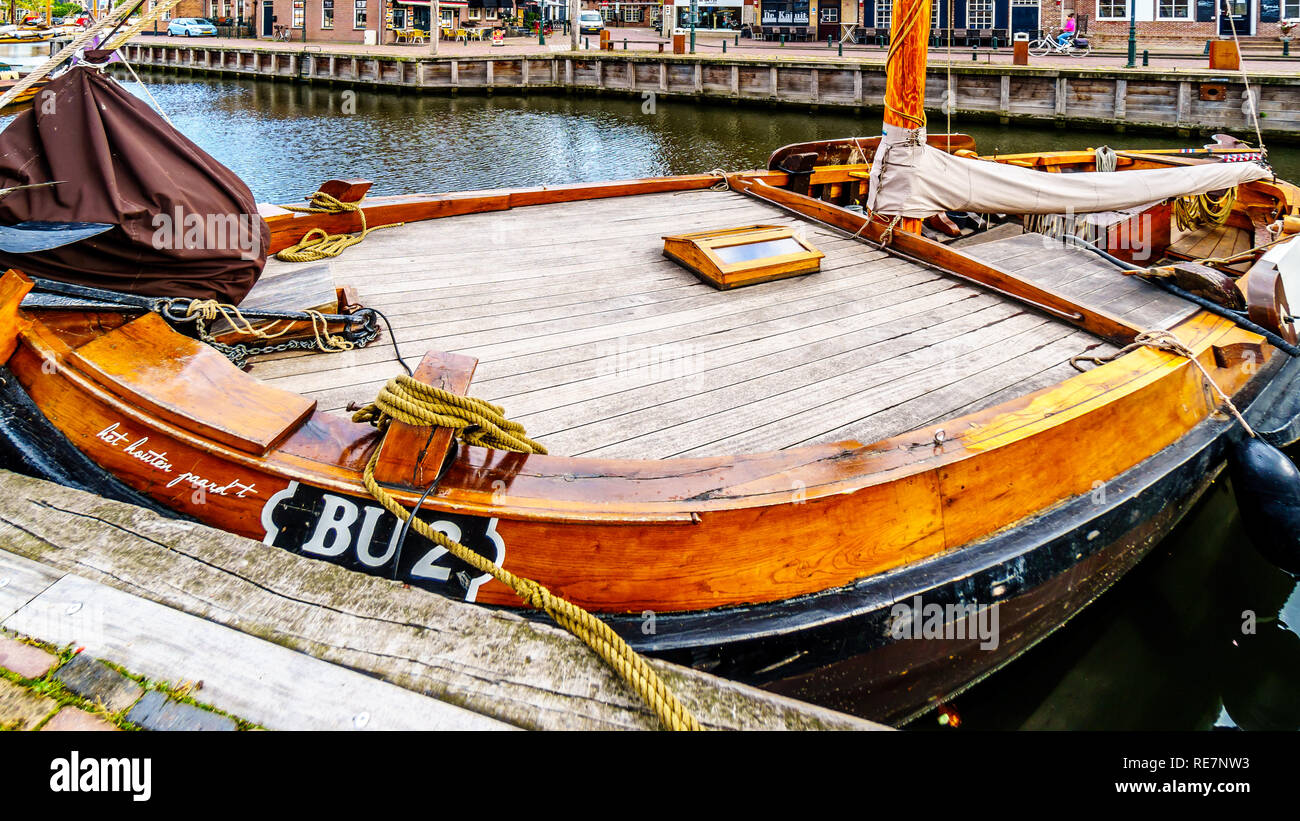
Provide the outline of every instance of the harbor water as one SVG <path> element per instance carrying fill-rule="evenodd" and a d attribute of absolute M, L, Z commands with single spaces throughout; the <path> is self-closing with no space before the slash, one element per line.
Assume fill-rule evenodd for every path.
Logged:
<path fill-rule="evenodd" d="M 179 129 L 242 177 L 260 202 L 299 201 L 325 179 L 356 176 L 373 180 L 376 195 L 540 185 L 763 167 L 771 150 L 792 142 L 877 133 L 878 119 L 832 112 L 726 105 L 697 105 L 680 98 L 584 97 L 559 94 L 439 96 L 225 79 L 181 78 L 151 72 L 134 91 L 155 101 Z M 949 705 L 964 728 L 1053 729 L 1300 729 L 1300 597 L 1295 580 L 1262 560 L 1247 540 L 1225 478 L 1188 514 L 1182 525 L 1127 577 L 1055 635 Z M 981 154 L 1108 146 L 1130 149 L 1203 144 L 1206 139 L 1005 126 L 957 119 L 952 128 L 975 136 Z M 1269 156 L 1280 177 L 1300 181 L 1300 148 L 1279 145 Z M 916 724 L 939 729 L 933 713 Z M 945 128 L 936 114 L 930 130 Z M 33 55 L 10 55 L 30 64 Z"/>

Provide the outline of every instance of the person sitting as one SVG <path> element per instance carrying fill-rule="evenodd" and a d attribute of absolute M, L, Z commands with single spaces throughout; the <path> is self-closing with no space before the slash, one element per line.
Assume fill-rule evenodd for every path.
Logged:
<path fill-rule="evenodd" d="M 1058 46 L 1065 47 L 1069 41 L 1073 39 L 1076 29 L 1075 14 L 1070 12 L 1062 30 L 1057 39 Z"/>

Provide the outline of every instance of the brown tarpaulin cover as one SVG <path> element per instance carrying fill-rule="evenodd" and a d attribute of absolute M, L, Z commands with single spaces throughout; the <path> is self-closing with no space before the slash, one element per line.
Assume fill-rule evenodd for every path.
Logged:
<path fill-rule="evenodd" d="M 33 255 L 0 253 L 0 269 L 12 267 L 40 277 L 143 295 L 212 298 L 237 304 L 253 286 L 265 264 L 270 233 L 248 188 L 238 177 L 165 122 L 152 108 L 105 75 L 93 69 L 75 68 L 52 81 L 0 135 L 0 187 L 59 180 L 61 185 L 16 191 L 0 200 L 0 223 L 11 225 L 26 221 L 111 223 L 117 227 L 93 238 Z"/>

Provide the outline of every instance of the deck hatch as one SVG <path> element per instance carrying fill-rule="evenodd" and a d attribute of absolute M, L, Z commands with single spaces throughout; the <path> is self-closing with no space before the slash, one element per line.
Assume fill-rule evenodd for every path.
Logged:
<path fill-rule="evenodd" d="M 817 272 L 824 254 L 786 227 L 773 225 L 752 225 L 740 227 L 685 234 L 665 236 L 664 255 L 687 268 L 705 281 L 720 289 L 725 289 Z"/>

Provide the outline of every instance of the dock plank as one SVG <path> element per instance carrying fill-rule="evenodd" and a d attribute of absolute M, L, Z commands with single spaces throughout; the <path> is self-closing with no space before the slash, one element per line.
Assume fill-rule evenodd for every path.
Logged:
<path fill-rule="evenodd" d="M 77 644 L 93 654 L 156 680 L 201 682 L 204 702 L 273 730 L 512 730 L 511 725 L 423 695 L 121 591 L 69 573 L 2 622 L 5 628 L 58 645 Z M 95 615 L 86 622 L 67 617 L 66 613 L 84 611 Z"/>

